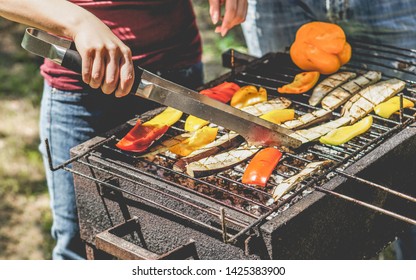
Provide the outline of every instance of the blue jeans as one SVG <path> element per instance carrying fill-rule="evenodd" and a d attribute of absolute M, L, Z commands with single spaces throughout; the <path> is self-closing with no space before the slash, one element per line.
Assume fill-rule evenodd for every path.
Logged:
<path fill-rule="evenodd" d="M 412 0 L 307 0 L 248 0 L 249 8 L 246 20 L 242 25 L 244 34 L 249 51 L 252 55 L 261 56 L 269 52 L 283 51 L 291 45 L 294 40 L 297 29 L 305 23 L 312 21 L 331 21 L 342 26 L 348 38 L 366 40 L 374 44 L 382 43 L 388 45 L 392 45 L 409 49 L 416 49 L 416 2 Z"/>
<path fill-rule="evenodd" d="M 382 44 L 411 49 L 416 49 L 416 0 L 307 0 L 248 0 L 249 8 L 246 20 L 242 26 L 248 49 L 251 54 L 259 57 L 270 52 L 284 52 L 290 47 L 295 38 L 296 32 L 301 25 L 311 21 L 322 21 L 338 23 L 343 29 L 349 39 L 364 40 L 372 44 Z M 397 258 L 416 258 L 416 226 L 413 226 L 410 231 L 405 233 L 405 237 L 399 239 L 395 245 Z"/>
<path fill-rule="evenodd" d="M 40 132 L 41 143 L 40 148 L 43 158 L 45 167 L 53 219 L 53 223 L 51 231 L 53 237 L 57 242 L 52 255 L 52 259 L 85 259 L 85 247 L 80 238 L 75 197 L 72 174 L 63 170 L 53 172 L 49 169 L 46 151 L 43 141 L 48 138 L 50 143 L 52 158 L 54 167 L 70 158 L 69 150 L 100 133 L 107 131 L 132 118 L 137 114 L 160 105 L 132 96 L 127 96 L 123 98 L 116 98 L 112 95 L 105 95 L 96 90 L 85 92 L 71 92 L 58 90 L 45 83 L 41 105 Z M 203 66 L 201 62 L 191 67 L 175 71 L 159 72 L 167 79 L 174 81 L 190 88 L 195 88 L 203 84 Z"/>

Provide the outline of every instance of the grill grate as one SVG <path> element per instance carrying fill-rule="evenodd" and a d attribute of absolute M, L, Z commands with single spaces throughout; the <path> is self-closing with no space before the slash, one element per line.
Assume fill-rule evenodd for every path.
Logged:
<path fill-rule="evenodd" d="M 343 196 L 318 187 L 337 175 L 359 180 L 360 178 L 347 174 L 343 170 L 367 154 L 385 140 L 415 121 L 416 108 L 404 109 L 392 119 L 387 120 L 372 114 L 374 122 L 370 130 L 364 134 L 340 146 L 330 146 L 318 143 L 313 143 L 305 145 L 295 151 L 285 150 L 282 158 L 265 189 L 260 189 L 240 183 L 247 161 L 233 168 L 205 178 L 196 179 L 172 169 L 176 159 L 172 155 L 166 154 L 155 155 L 151 159 L 121 151 L 115 147 L 115 143 L 127 133 L 127 129 L 120 131 L 89 149 L 84 153 L 53 169 L 62 168 L 71 172 L 77 172 L 67 167 L 69 163 L 76 161 L 89 167 L 99 174 L 104 173 L 108 176 L 119 178 L 136 184 L 141 188 L 146 188 L 169 200 L 173 200 L 195 210 L 195 217 L 169 208 L 168 204 L 160 203 L 142 196 L 139 189 L 137 193 L 128 192 L 120 186 L 78 173 L 79 175 L 136 198 L 215 231 L 223 233 L 225 241 L 231 242 L 264 220 L 283 211 L 313 191 L 317 190 L 342 197 Z M 416 92 L 414 88 L 416 79 L 415 66 L 416 52 L 385 46 L 370 46 L 361 42 L 353 42 L 354 60 L 343 69 L 361 74 L 368 70 L 379 70 L 383 72 L 383 79 L 397 77 L 406 81 L 408 86 L 403 92 L 403 96 L 416 102 Z M 207 85 L 209 87 L 226 80 L 236 82 L 241 86 L 252 85 L 264 87 L 268 92 L 269 99 L 278 96 L 276 89 L 292 80 L 299 71 L 291 62 L 288 54 L 270 54 L 258 59 L 239 70 L 234 70 Z M 312 176 L 297 184 L 296 188 L 276 203 L 270 204 L 271 198 L 270 190 L 284 179 L 296 174 L 310 162 L 330 160 L 335 163 L 321 173 Z M 290 97 L 292 105 L 298 115 L 320 109 L 308 104 L 309 93 Z M 218 225 L 226 225 L 236 229 L 237 233 L 233 235 L 224 229 L 197 217 L 201 211 L 219 220 Z M 169 191 L 165 187 L 146 184 L 141 181 L 143 176 L 148 177 L 182 191 L 182 192 Z M 164 139 L 183 133 L 183 119 L 170 129 Z M 100 167 L 90 161 L 91 157 L 100 160 Z M 416 221 L 404 217 L 397 217 L 411 223 Z M 192 199 L 185 193 L 190 193 L 201 199 Z M 339 111 L 334 111 L 333 119 L 339 117 Z M 385 210 L 377 208 L 381 213 L 390 214 Z M 213 207 L 210 202 L 220 207 Z M 228 209 L 223 216 L 224 209 Z M 220 134 L 226 131 L 220 130 Z"/>

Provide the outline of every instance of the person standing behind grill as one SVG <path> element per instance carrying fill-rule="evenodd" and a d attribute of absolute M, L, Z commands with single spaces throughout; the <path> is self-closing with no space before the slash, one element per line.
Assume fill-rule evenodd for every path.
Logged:
<path fill-rule="evenodd" d="M 150 110 L 156 104 L 131 96 L 127 96 L 132 86 L 134 78 L 133 62 L 168 79 L 191 88 L 195 88 L 203 84 L 203 70 L 201 60 L 201 41 L 190 0 L 169 0 L 147 1 L 61 0 L 0 0 L 0 15 L 8 19 L 44 30 L 73 40 L 82 58 L 82 76 L 46 60 L 41 67 L 41 73 L 45 80 L 41 108 L 40 131 L 41 141 L 48 137 L 54 165 L 64 162 L 70 158 L 69 149 L 130 119 L 141 110 Z M 85 248 L 80 239 L 72 174 L 61 169 L 53 173 L 49 170 L 45 146 L 41 143 L 40 148 L 43 155 L 50 195 L 53 218 L 52 234 L 57 242 L 52 255 L 53 259 L 85 259 Z M 221 23 L 214 29 L 224 37 L 230 29 L 244 21 L 247 9 L 247 0 L 210 0 L 210 15 L 214 24 Z M 221 20 L 221 11 L 224 16 Z"/>
<path fill-rule="evenodd" d="M 246 20 L 242 25 L 245 40 L 250 54 L 259 57 L 270 52 L 286 52 L 293 42 L 297 31 L 303 24 L 313 21 L 333 22 L 341 26 L 347 35 L 348 40 L 362 40 L 375 45 L 384 44 L 409 49 L 416 49 L 416 0 L 403 0 L 399 1 L 385 0 L 371 1 L 363 0 L 255 0 L 248 0 L 249 6 Z M 416 226 L 412 226 L 409 231 L 405 232 L 394 244 L 397 259 L 416 259 Z"/>

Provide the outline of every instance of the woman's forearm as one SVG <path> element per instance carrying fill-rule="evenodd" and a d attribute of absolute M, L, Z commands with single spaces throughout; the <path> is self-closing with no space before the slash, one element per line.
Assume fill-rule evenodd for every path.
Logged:
<path fill-rule="evenodd" d="M 77 32 L 76 30 L 89 21 L 94 21 L 98 20 L 95 16 L 84 9 L 68 1 L 64 0 L 0 0 L 0 16 L 4 17 L 10 20 L 34 27 L 59 35 L 71 38 L 74 38 Z"/>

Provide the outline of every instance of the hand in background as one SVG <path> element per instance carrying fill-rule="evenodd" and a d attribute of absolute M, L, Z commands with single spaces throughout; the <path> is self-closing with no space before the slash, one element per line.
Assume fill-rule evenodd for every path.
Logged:
<path fill-rule="evenodd" d="M 248 4 L 247 0 L 209 0 L 210 8 L 210 14 L 213 24 L 217 24 L 218 22 L 222 20 L 221 26 L 217 26 L 215 30 L 216 33 L 221 33 L 222 36 L 225 36 L 230 29 L 239 24 L 245 21 L 246 16 L 247 12 Z M 225 16 L 221 17 L 221 12 L 224 7 L 224 15 Z"/>

